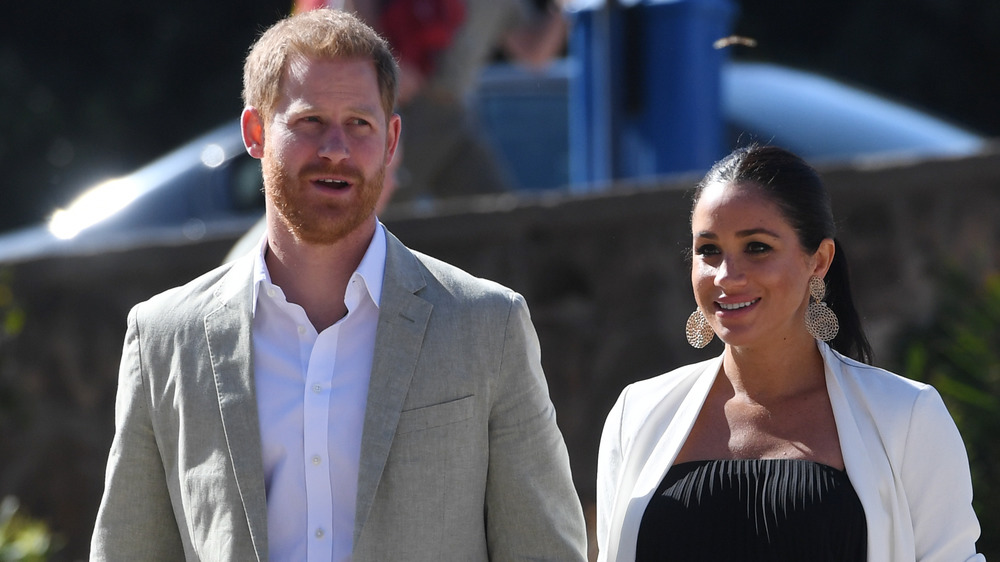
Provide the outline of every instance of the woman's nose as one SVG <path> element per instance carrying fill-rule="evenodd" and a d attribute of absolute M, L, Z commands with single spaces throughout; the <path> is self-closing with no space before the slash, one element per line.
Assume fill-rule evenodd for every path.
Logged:
<path fill-rule="evenodd" d="M 717 285 L 724 288 L 728 286 L 737 286 L 745 282 L 746 278 L 741 265 L 737 259 L 727 257 L 723 259 L 716 272 L 715 280 Z"/>

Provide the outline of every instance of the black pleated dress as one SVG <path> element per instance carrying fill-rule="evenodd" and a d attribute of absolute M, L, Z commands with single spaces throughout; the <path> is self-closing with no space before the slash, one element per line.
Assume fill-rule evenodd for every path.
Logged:
<path fill-rule="evenodd" d="M 846 473 L 829 466 L 809 461 L 777 459 L 717 460 L 686 462 L 671 467 L 645 510 L 638 533 L 636 561 L 811 561 L 865 561 L 867 544 L 866 520 L 862 505 Z"/>

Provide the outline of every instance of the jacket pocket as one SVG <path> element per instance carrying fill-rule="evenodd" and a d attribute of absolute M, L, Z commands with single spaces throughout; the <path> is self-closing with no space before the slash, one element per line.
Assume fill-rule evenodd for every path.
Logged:
<path fill-rule="evenodd" d="M 443 403 L 409 410 L 401 411 L 396 433 L 401 434 L 438 427 L 455 423 L 471 418 L 474 413 L 474 394 L 466 397 Z"/>

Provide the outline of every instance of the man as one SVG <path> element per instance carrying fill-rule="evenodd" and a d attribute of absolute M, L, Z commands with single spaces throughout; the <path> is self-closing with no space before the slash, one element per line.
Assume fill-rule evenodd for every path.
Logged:
<path fill-rule="evenodd" d="M 278 22 L 259 39 L 246 60 L 242 125 L 247 151 L 263 162 L 267 232 L 256 251 L 134 308 L 129 317 L 116 406 L 116 434 L 110 454 L 105 490 L 92 543 L 93 559 L 178 560 L 584 560 L 584 522 L 540 366 L 538 344 L 521 296 L 406 248 L 382 227 L 373 214 L 387 164 L 393 157 L 401 125 L 393 111 L 397 70 L 386 43 L 352 15 L 319 9 Z"/>

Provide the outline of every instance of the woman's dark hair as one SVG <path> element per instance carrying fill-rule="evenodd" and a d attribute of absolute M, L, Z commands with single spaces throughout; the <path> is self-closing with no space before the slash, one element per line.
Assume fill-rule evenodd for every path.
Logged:
<path fill-rule="evenodd" d="M 695 207 L 705 187 L 716 183 L 729 184 L 750 183 L 759 187 L 774 201 L 797 234 L 802 248 L 812 255 L 823 240 L 829 238 L 835 241 L 835 256 L 825 278 L 827 285 L 826 303 L 838 317 L 840 329 L 837 335 L 829 344 L 844 355 L 865 363 L 871 363 L 873 358 L 871 346 L 865 334 L 853 301 L 850 285 L 848 266 L 842 245 L 836 239 L 836 229 L 829 195 L 815 170 L 797 155 L 778 147 L 751 145 L 736 150 L 715 164 L 697 186 L 694 196 Z"/>

